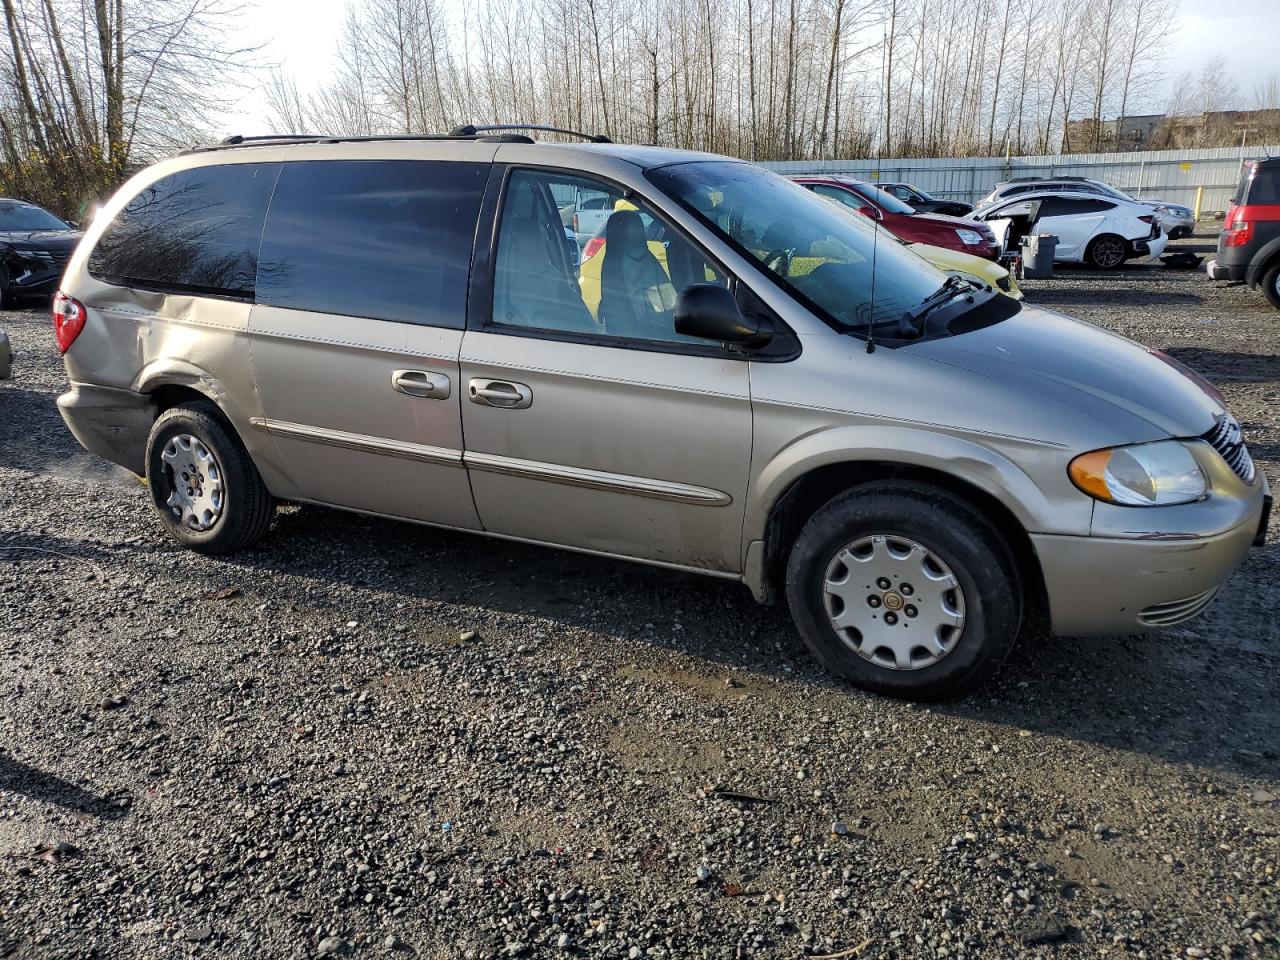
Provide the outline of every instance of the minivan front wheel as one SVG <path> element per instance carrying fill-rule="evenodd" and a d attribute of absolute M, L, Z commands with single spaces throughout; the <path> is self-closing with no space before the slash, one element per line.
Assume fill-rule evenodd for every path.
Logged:
<path fill-rule="evenodd" d="M 147 478 L 154 505 L 167 532 L 180 543 L 195 551 L 210 554 L 228 554 L 251 545 L 267 532 L 274 514 L 275 503 L 242 444 L 211 405 L 197 402 L 175 406 L 162 413 L 150 430 L 146 461 Z"/>
<path fill-rule="evenodd" d="M 1011 552 L 995 528 L 973 507 L 946 491 L 915 482 L 859 486 L 833 499 L 814 514 L 795 541 L 788 563 L 786 590 L 792 616 L 807 646 L 830 671 L 864 688 L 901 697 L 929 700 L 958 696 L 979 685 L 995 673 L 1013 648 L 1022 618 L 1021 588 Z"/>

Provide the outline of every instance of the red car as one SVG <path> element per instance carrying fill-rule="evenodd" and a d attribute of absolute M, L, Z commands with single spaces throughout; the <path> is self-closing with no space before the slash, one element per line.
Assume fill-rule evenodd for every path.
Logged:
<path fill-rule="evenodd" d="M 1000 253 L 993 233 L 989 227 L 978 221 L 931 213 L 919 213 L 905 203 L 870 183 L 839 177 L 794 177 L 795 181 L 817 194 L 841 203 L 878 221 L 902 240 L 913 243 L 924 243 L 994 260 L 998 259 Z"/>

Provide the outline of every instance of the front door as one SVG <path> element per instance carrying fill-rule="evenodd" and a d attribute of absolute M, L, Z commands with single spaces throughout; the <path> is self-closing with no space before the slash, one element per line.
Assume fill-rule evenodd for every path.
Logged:
<path fill-rule="evenodd" d="M 713 343 L 675 334 L 672 312 L 679 289 L 693 282 L 725 282 L 724 272 L 638 199 L 607 183 L 549 171 L 514 169 L 508 173 L 493 260 L 491 300 L 478 327 L 465 333 L 461 357 L 462 414 L 468 470 L 480 519 L 487 531 L 513 537 L 727 573 L 739 573 L 743 514 L 751 448 L 749 364 Z M 558 238 L 562 222 L 555 197 L 608 194 L 610 211 L 600 235 L 575 263 Z"/>
<path fill-rule="evenodd" d="M 407 160 L 289 162 L 284 164 L 265 224 L 259 264 L 257 300 L 250 317 L 252 361 L 264 415 L 253 424 L 273 438 L 299 499 L 463 528 L 479 528 L 462 459 L 459 354 L 465 315 L 469 263 L 479 207 L 490 168 L 487 163 Z"/>

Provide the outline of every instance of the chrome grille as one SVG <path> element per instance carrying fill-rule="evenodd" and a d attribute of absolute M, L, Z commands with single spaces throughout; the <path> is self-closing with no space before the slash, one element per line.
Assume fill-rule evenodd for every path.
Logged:
<path fill-rule="evenodd" d="M 1255 474 L 1255 466 L 1243 439 L 1243 433 L 1239 423 L 1233 416 L 1227 414 L 1220 418 L 1213 428 L 1202 436 L 1223 458 L 1235 473 L 1248 483 L 1253 481 Z"/>

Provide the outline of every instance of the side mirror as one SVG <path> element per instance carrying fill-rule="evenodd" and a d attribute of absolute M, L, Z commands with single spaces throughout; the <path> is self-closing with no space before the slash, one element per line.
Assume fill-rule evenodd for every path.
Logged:
<path fill-rule="evenodd" d="M 874 220 L 878 220 L 882 219 L 882 215 L 876 207 L 869 205 L 863 205 L 858 208 L 858 212 Z"/>
<path fill-rule="evenodd" d="M 773 331 L 762 326 L 760 318 L 744 316 L 733 295 L 726 287 L 712 283 L 695 283 L 685 287 L 678 294 L 674 310 L 674 325 L 677 333 L 708 340 L 754 347 L 762 346 L 772 339 Z"/>

